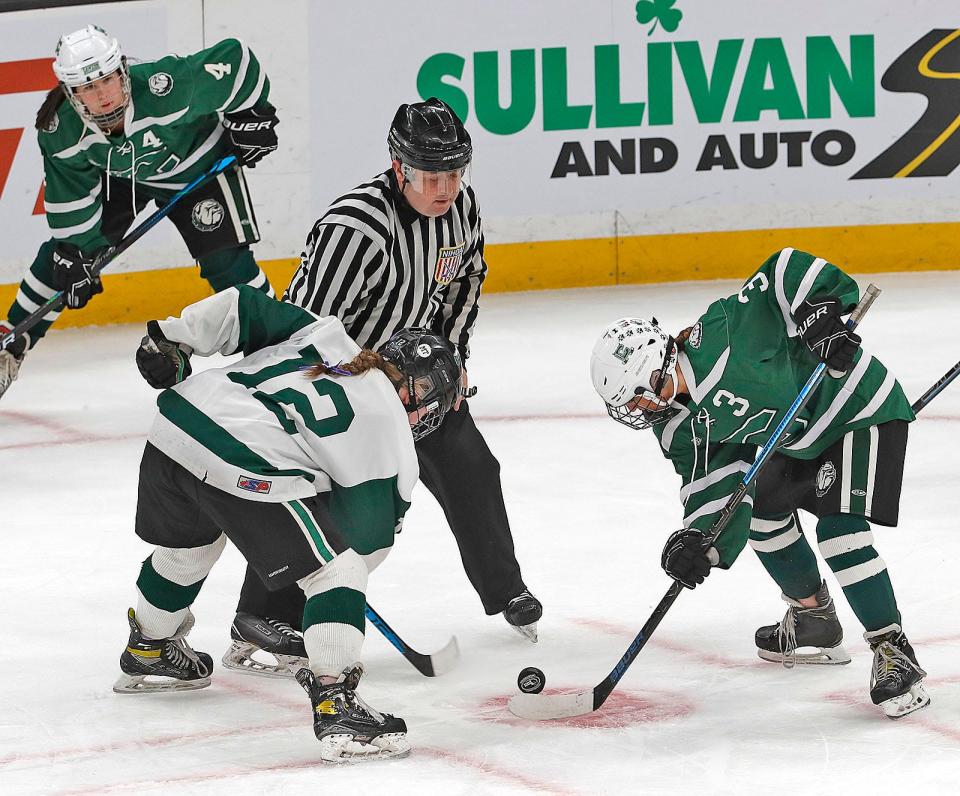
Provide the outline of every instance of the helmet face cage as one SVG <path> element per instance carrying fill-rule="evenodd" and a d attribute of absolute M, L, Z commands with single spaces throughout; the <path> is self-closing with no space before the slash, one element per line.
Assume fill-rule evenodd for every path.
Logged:
<path fill-rule="evenodd" d="M 89 25 L 84 28 L 61 37 L 56 48 L 53 70 L 68 100 L 80 116 L 104 129 L 109 129 L 122 119 L 131 98 L 130 79 L 126 61 L 117 39 L 113 38 L 98 26 Z M 121 81 L 122 102 L 115 108 L 104 114 L 93 114 L 77 93 L 77 89 L 93 84 L 115 74 L 119 74 Z"/>
<path fill-rule="evenodd" d="M 380 350 L 381 355 L 399 369 L 403 375 L 402 387 L 406 385 L 408 396 L 403 405 L 408 414 L 416 413 L 421 415 L 411 427 L 414 440 L 419 440 L 440 426 L 445 415 L 452 407 L 458 395 L 461 372 L 461 363 L 458 352 L 446 341 L 424 328 L 416 327 L 398 331 Z"/>

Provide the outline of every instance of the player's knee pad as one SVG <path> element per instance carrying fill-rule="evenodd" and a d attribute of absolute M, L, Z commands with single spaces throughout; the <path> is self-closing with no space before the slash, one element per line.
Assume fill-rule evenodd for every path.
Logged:
<path fill-rule="evenodd" d="M 222 553 L 226 543 L 226 536 L 222 534 L 213 543 L 199 547 L 179 548 L 156 547 L 151 557 L 152 566 L 157 573 L 171 582 L 185 586 L 197 583 L 205 578 Z"/>
<path fill-rule="evenodd" d="M 368 574 L 367 567 L 360 555 L 351 548 L 337 555 L 329 562 L 319 569 L 297 582 L 308 598 L 336 588 L 346 588 L 365 593 L 367 584 Z"/>

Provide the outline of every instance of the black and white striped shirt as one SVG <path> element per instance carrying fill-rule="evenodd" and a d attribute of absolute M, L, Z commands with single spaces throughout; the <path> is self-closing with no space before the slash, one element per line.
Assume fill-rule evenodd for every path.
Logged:
<path fill-rule="evenodd" d="M 334 201 L 315 224 L 308 237 L 300 264 L 283 299 L 323 316 L 333 315 L 341 319 L 349 335 L 362 346 L 376 350 L 401 328 L 423 325 L 454 343 L 465 360 L 469 355 L 469 341 L 478 312 L 478 301 L 487 267 L 483 257 L 484 240 L 478 206 L 471 187 L 462 190 L 453 205 L 442 217 L 428 218 L 413 211 L 400 194 L 393 172 L 389 170 Z"/>

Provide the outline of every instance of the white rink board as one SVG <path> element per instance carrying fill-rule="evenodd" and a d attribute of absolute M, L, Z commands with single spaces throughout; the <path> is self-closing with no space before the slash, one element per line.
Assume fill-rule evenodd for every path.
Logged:
<path fill-rule="evenodd" d="M 960 129 L 936 128 L 956 105 L 953 74 L 960 73 L 956 12 L 940 0 L 909 0 L 885 7 L 869 0 L 777 4 L 756 0 L 725 4 L 677 0 L 683 16 L 674 32 L 638 22 L 633 0 L 536 0 L 474 4 L 428 0 L 400 11 L 388 0 L 341 4 L 288 0 L 267 5 L 257 0 L 151 0 L 133 3 L 0 14 L 4 59 L 33 59 L 50 55 L 59 30 L 96 20 L 120 36 L 129 53 L 148 59 L 172 50 L 186 52 L 229 35 L 248 41 L 270 74 L 280 119 L 280 150 L 249 175 L 263 241 L 255 250 L 260 259 L 295 257 L 313 221 L 329 200 L 386 167 L 385 134 L 397 104 L 436 91 L 465 111 L 477 152 L 473 178 L 482 199 L 488 242 L 499 243 L 768 228 L 899 224 L 955 220 L 960 189 L 948 163 L 940 176 L 915 176 L 960 147 Z M 0 200 L 0 283 L 14 283 L 47 233 L 41 216 L 31 216 L 40 177 L 39 157 L 30 127 L 41 93 L 0 95 L 0 130 L 25 128 Z M 616 146 L 644 139 L 667 140 L 676 151 L 676 163 L 667 171 L 624 174 L 608 163 L 608 175 L 552 177 L 564 143 L 580 149 L 590 171 L 597 171 L 596 141 Z M 902 136 L 932 107 L 931 127 L 910 140 L 918 163 L 905 178 L 850 179 Z M 138 270 L 190 262 L 175 233 L 164 224 L 113 270 Z M 938 31 L 936 42 L 900 78 L 919 81 L 917 90 L 888 91 L 880 83 L 896 59 L 924 37 Z M 827 166 L 812 155 L 812 141 L 837 130 L 855 147 L 847 161 Z M 776 136 L 776 160 L 763 168 L 747 168 L 741 161 L 740 136 L 752 134 L 759 149 L 763 134 Z M 723 136 L 730 146 L 736 167 L 697 170 L 709 136 Z M 520 129 L 506 133 L 494 104 L 530 108 Z M 740 41 L 737 55 L 717 66 L 718 51 Z M 511 66 L 513 58 L 532 69 L 530 81 L 518 64 L 514 97 Z M 713 100 L 697 87 L 697 59 Z M 832 59 L 831 82 L 824 83 L 823 58 Z M 815 39 L 824 47 L 817 59 L 806 55 Z"/>

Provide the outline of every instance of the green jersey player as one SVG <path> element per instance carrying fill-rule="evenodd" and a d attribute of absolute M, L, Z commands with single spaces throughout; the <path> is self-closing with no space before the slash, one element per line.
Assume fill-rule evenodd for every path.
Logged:
<path fill-rule="evenodd" d="M 52 237 L 42 245 L 20 287 L 0 331 L 15 325 L 61 290 L 69 308 L 81 308 L 103 287 L 90 270 L 96 255 L 122 238 L 139 211 L 151 201 L 162 204 L 227 153 L 234 152 L 242 165 L 251 167 L 277 147 L 276 114 L 268 99 L 270 83 L 253 52 L 239 40 L 229 38 L 195 54 L 129 65 L 116 39 L 94 25 L 61 37 L 53 66 L 59 85 L 49 93 L 38 114 L 36 124 L 45 173 L 45 210 Z M 270 285 L 248 248 L 260 237 L 241 167 L 229 169 L 185 198 L 169 215 L 214 291 L 246 283 L 272 295 Z M 14 347 L 0 353 L 0 396 L 17 376 L 24 354 L 44 333 L 59 313 L 51 313 Z"/>
<path fill-rule="evenodd" d="M 364 635 L 366 577 L 388 554 L 409 504 L 418 469 L 414 440 L 437 428 L 457 397 L 461 373 L 459 357 L 450 344 L 423 329 L 401 329 L 376 352 L 358 347 L 335 317 L 322 318 L 245 286 L 229 289 L 186 308 L 179 316 L 149 323 L 136 360 L 149 384 L 165 389 L 158 398 L 159 413 L 149 433 L 140 471 L 135 533 L 156 547 L 140 568 L 137 608 L 129 610 L 130 640 L 120 660 L 122 674 L 113 689 L 122 694 L 204 687 L 210 683 L 212 657 L 192 649 L 185 638 L 193 623 L 190 607 L 229 538 L 271 590 L 296 584 L 307 598 L 302 617 L 308 664 L 294 673 L 311 700 L 322 759 L 331 762 L 402 755 L 409 751 L 404 720 L 370 709 L 355 693 L 362 670 L 358 662 Z M 191 375 L 190 354 L 206 355 L 244 353 L 234 364 Z"/>
<path fill-rule="evenodd" d="M 652 427 L 663 453 L 682 478 L 683 528 L 669 537 L 662 556 L 664 570 L 687 588 L 702 583 L 713 565 L 728 569 L 749 542 L 790 605 L 782 622 L 757 630 L 756 641 L 761 658 L 785 663 L 848 663 L 836 612 L 812 550 L 800 530 L 799 508 L 816 515 L 818 548 L 840 584 L 874 651 L 871 699 L 894 719 L 930 703 L 921 682 L 925 675 L 901 629 L 901 618 L 885 563 L 874 548 L 870 524 L 897 525 L 908 422 L 915 417 L 895 376 L 875 357 L 860 347 L 860 338 L 846 328 L 840 317 L 854 308 L 860 295 L 855 281 L 831 263 L 802 252 L 786 249 L 770 257 L 734 295 L 714 301 L 696 322 L 673 338 L 654 321 L 626 318 L 609 326 L 593 350 L 590 375 L 612 418 L 632 428 Z M 772 455 L 713 547 L 705 550 L 702 539 L 809 377 L 819 361 L 827 363 L 829 373 L 797 417 L 777 452 Z"/>

